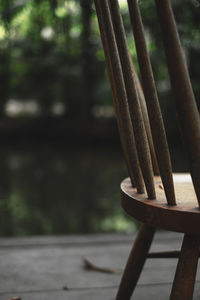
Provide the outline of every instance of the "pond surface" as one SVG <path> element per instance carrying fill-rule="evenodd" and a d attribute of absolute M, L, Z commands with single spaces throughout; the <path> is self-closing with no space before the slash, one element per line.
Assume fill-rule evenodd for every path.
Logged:
<path fill-rule="evenodd" d="M 75 233 L 86 233 L 93 232 L 134 230 L 137 225 L 128 217 L 123 212 L 120 205 L 120 196 L 119 185 L 122 179 L 127 176 L 127 172 L 119 144 L 113 145 L 93 145 L 89 146 L 83 145 L 70 146 L 61 144 L 50 143 L 37 145 L 31 144 L 27 145 L 1 145 L 0 154 L 0 236 L 7 236 L 34 235 L 41 235 Z M 174 159 L 178 166 L 179 171 L 185 170 L 180 161 L 180 154 L 178 158 Z"/>
<path fill-rule="evenodd" d="M 1 172 L 0 185 L 0 236 L 6 236 L 48 234 L 58 234 L 105 231 L 123 230 L 128 228 L 133 223 L 126 219 L 120 207 L 120 200 L 119 185 L 121 180 L 127 175 L 125 166 L 119 145 L 113 146 L 76 146 L 72 147 L 65 145 L 50 145 L 3 146 L 0 152 L 0 168 Z"/>

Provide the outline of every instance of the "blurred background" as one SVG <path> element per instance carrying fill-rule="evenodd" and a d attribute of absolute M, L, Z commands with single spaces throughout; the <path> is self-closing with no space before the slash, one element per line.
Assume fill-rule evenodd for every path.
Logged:
<path fill-rule="evenodd" d="M 0 0 L 0 236 L 40 235 L 118 231 L 133 231 L 138 225 L 124 215 L 120 206 L 119 183 L 127 174 L 119 140 L 103 53 L 93 1 L 89 0 Z M 173 108 L 173 104 L 158 23 L 155 19 L 155 8 L 152 0 L 140 0 L 140 4 L 145 28 L 146 37 L 167 132 L 174 171 L 187 171 L 187 165 L 182 148 Z M 172 0 L 174 10 L 196 98 L 199 106 L 200 86 L 200 4 L 198 0 Z M 131 54 L 137 70 L 136 54 L 125 0 L 121 0 L 120 3 Z"/>

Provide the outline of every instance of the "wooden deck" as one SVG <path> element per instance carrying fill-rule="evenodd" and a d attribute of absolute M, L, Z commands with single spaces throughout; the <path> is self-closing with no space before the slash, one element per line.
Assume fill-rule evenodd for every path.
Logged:
<path fill-rule="evenodd" d="M 0 300 L 7 300 L 13 297 L 18 297 L 24 300 L 53 300 L 57 299 L 62 300 L 92 299 L 97 300 L 109 300 L 114 299 L 120 279 L 121 274 L 113 274 L 97 272 L 85 269 L 83 265 L 83 258 L 87 259 L 97 266 L 121 271 L 124 265 L 133 240 L 136 236 L 116 234 L 117 235 L 91 235 L 52 237 L 19 238 L 5 239 L 0 239 L 0 266 L 1 270 L 0 283 Z M 152 299 L 157 300 L 161 300 L 168 299 L 176 265 L 177 259 L 148 259 L 136 290 L 133 299 L 138 300 Z M 173 250 L 180 248 L 182 235 L 173 233 L 159 232 L 156 236 L 151 251 Z M 194 299 L 200 299 L 200 285 L 199 282 L 196 286 Z M 196 281 L 200 281 L 198 273 Z"/>

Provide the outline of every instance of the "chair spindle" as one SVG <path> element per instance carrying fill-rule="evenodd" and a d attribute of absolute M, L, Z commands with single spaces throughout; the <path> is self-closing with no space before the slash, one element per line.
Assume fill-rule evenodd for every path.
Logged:
<path fill-rule="evenodd" d="M 187 152 L 190 164 L 190 169 L 194 187 L 200 207 L 200 121 L 199 114 L 192 88 L 187 68 L 183 54 L 179 37 L 171 5 L 168 0 L 156 0 L 157 12 L 162 30 L 162 34 L 167 61 L 171 83 L 175 98 L 179 118 L 184 142 Z"/>
<path fill-rule="evenodd" d="M 125 158 L 129 161 L 127 162 L 130 175 L 132 178 L 132 183 L 135 183 L 138 193 L 144 193 L 144 187 L 143 180 L 138 158 L 130 116 L 128 108 L 127 98 L 120 61 L 118 53 L 112 25 L 111 17 L 109 13 L 109 8 L 108 3 L 104 0 L 95 0 L 95 5 L 97 13 L 101 36 L 108 68 L 108 72 L 111 84 L 115 109 L 118 123 L 119 130 L 121 137 L 124 153 L 125 151 Z M 114 76 L 114 74 L 118 74 L 118 76 Z"/>
<path fill-rule="evenodd" d="M 137 0 L 128 0 L 129 9 L 130 15 L 135 41 L 139 65 L 141 74 L 143 89 L 146 101 L 152 134 L 153 139 L 161 176 L 166 196 L 167 201 L 169 205 L 176 205 L 176 202 L 174 188 L 172 173 L 171 163 L 163 121 L 161 113 L 156 89 L 154 81 L 152 69 L 148 53 L 144 35 L 144 30 L 138 5 Z"/>
<path fill-rule="evenodd" d="M 127 97 L 129 108 L 136 144 L 137 151 L 144 180 L 149 200 L 150 199 L 155 199 L 156 197 L 154 183 L 153 171 L 151 158 L 149 146 L 141 109 L 135 80 L 133 70 L 131 66 L 130 57 L 124 28 L 120 12 L 120 9 L 118 1 L 112 1 L 108 0 L 110 7 L 110 12 L 117 45 L 124 79 Z"/>
<path fill-rule="evenodd" d="M 152 135 L 150 127 L 149 119 L 145 100 L 144 95 L 141 84 L 136 71 L 133 63 L 131 59 L 131 67 L 132 67 L 136 85 L 139 99 L 143 116 L 144 123 L 146 131 L 149 144 L 150 151 L 151 155 L 152 163 L 155 176 L 160 174 L 158 164 L 154 146 L 153 142 Z"/>

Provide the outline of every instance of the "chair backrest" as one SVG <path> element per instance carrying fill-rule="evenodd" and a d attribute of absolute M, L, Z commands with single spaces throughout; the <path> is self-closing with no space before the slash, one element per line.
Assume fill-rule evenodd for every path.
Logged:
<path fill-rule="evenodd" d="M 151 65 L 147 49 L 141 16 L 137 0 L 128 0 L 129 11 L 135 42 L 142 83 L 142 89 L 130 56 L 118 0 L 95 0 L 95 3 L 101 35 L 112 91 L 114 103 L 122 145 L 130 176 L 132 183 L 137 189 L 137 193 L 144 193 L 145 187 L 149 199 L 156 199 L 153 174 L 160 172 L 161 177 L 168 205 L 176 205 L 171 163 L 164 126 L 156 89 Z M 172 9 L 169 0 L 155 0 L 158 18 L 161 26 L 170 78 L 180 122 L 182 133 L 190 164 L 190 170 L 197 199 L 200 206 L 200 121 L 198 111 L 181 47 Z"/>

